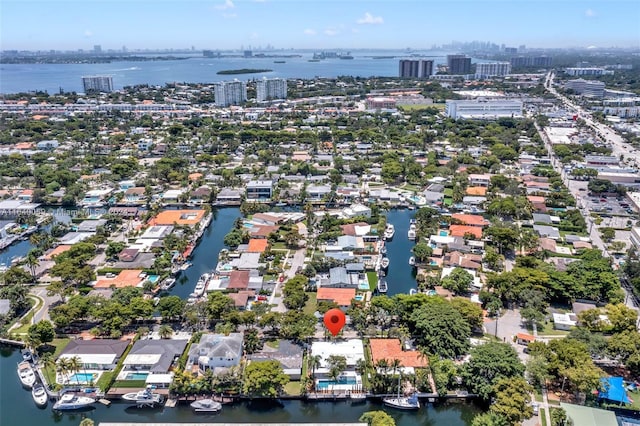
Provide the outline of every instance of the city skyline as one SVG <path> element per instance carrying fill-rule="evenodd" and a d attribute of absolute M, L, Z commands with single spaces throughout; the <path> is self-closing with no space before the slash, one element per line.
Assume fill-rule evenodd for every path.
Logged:
<path fill-rule="evenodd" d="M 271 0 L 192 0 L 180 1 L 116 0 L 78 1 L 4 0 L 0 24 L 0 48 L 4 50 L 92 50 L 95 45 L 101 45 L 103 50 L 138 49 L 181 48 L 195 46 L 199 49 L 236 49 L 242 46 L 272 45 L 283 49 L 344 48 L 423 48 L 448 43 L 452 40 L 488 40 L 513 46 L 524 45 L 544 48 L 573 47 L 640 47 L 640 31 L 637 24 L 640 17 L 640 3 L 626 0 L 564 1 L 498 0 L 490 1 L 362 1 L 354 0 L 345 2 L 310 0 L 293 1 Z"/>

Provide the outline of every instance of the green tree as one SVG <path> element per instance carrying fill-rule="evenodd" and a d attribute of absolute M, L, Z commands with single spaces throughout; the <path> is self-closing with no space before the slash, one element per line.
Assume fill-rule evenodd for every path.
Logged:
<path fill-rule="evenodd" d="M 418 261 L 423 262 L 427 260 L 432 254 L 433 250 L 428 244 L 423 242 L 419 242 L 413 247 L 412 251 Z"/>
<path fill-rule="evenodd" d="M 285 374 L 279 362 L 274 360 L 267 361 L 253 361 L 245 368 L 245 376 L 243 390 L 245 394 L 251 397 L 272 398 L 278 397 L 282 392 L 285 386 L 289 381 L 289 377 Z"/>
<path fill-rule="evenodd" d="M 28 336 L 30 340 L 37 344 L 37 346 L 51 342 L 52 342 L 55 337 L 55 330 L 53 325 L 50 321 L 42 320 L 37 323 L 30 326 L 28 330 Z"/>
<path fill-rule="evenodd" d="M 168 324 L 162 324 L 159 329 L 158 332 L 162 340 L 163 339 L 167 339 L 169 338 L 173 335 L 174 331 Z"/>
<path fill-rule="evenodd" d="M 566 411 L 562 408 L 553 408 L 551 411 L 551 422 L 552 426 L 569 426 L 574 423 L 567 417 Z"/>
<path fill-rule="evenodd" d="M 518 425 L 524 420 L 531 417 L 533 413 L 530 394 L 533 392 L 533 388 L 521 377 L 512 377 L 498 380 L 494 386 L 495 399 L 491 406 L 491 410 L 506 419 L 511 425 Z"/>
<path fill-rule="evenodd" d="M 170 320 L 178 318 L 182 316 L 186 302 L 184 301 L 178 296 L 172 295 L 174 296 L 169 296 L 161 297 L 158 305 L 158 309 L 163 319 Z"/>
<path fill-rule="evenodd" d="M 465 319 L 471 328 L 472 329 L 482 329 L 483 323 L 483 313 L 482 309 L 478 304 L 473 302 L 469 299 L 461 297 L 456 297 L 451 300 L 451 304 Z"/>
<path fill-rule="evenodd" d="M 467 353 L 469 349 L 469 340 L 471 328 L 461 313 L 457 310 L 448 302 L 424 305 L 416 309 L 411 316 L 411 321 L 413 325 L 413 329 L 416 340 L 422 351 L 429 354 L 438 355 L 444 358 L 453 358 Z"/>
<path fill-rule="evenodd" d="M 230 312 L 233 308 L 233 299 L 226 295 L 220 292 L 215 291 L 209 293 L 207 301 L 207 305 L 208 315 L 211 320 L 217 321 L 223 318 L 226 313 Z"/>
<path fill-rule="evenodd" d="M 506 419 L 493 411 L 483 413 L 479 414 L 474 417 L 472 422 L 472 426 L 512 426 Z"/>
<path fill-rule="evenodd" d="M 456 294 L 456 295 L 465 294 L 469 292 L 470 287 L 473 282 L 473 276 L 463 268 L 455 267 L 452 272 L 441 280 L 442 286 L 446 289 L 450 290 Z"/>
<path fill-rule="evenodd" d="M 515 350 L 511 345 L 505 343 L 493 342 L 489 342 L 478 346 L 471 351 L 471 359 L 464 366 L 462 370 L 462 376 L 464 381 L 472 393 L 478 394 L 484 401 L 489 401 L 494 394 L 494 385 L 501 379 L 522 376 L 526 367 L 521 363 Z"/>
<path fill-rule="evenodd" d="M 395 426 L 396 424 L 394 419 L 390 415 L 383 411 L 379 410 L 375 411 L 369 411 L 364 413 L 360 416 L 359 421 L 366 423 L 370 426 Z"/>

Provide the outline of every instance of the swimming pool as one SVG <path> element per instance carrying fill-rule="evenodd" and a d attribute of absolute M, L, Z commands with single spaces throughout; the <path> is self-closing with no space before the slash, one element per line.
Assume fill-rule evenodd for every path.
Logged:
<path fill-rule="evenodd" d="M 439 232 L 439 236 L 446 236 L 450 235 L 448 233 L 448 231 L 444 230 L 440 230 Z"/>
<path fill-rule="evenodd" d="M 149 281 L 154 284 L 159 280 L 160 276 L 158 275 L 149 275 L 145 278 Z"/>
<path fill-rule="evenodd" d="M 316 385 L 316 389 L 321 390 L 325 390 L 330 389 L 330 387 L 347 385 L 348 386 L 352 386 L 357 384 L 357 381 L 355 377 L 350 376 L 344 377 L 346 376 L 340 376 L 337 381 L 326 379 L 318 379 Z"/>
<path fill-rule="evenodd" d="M 97 378 L 97 374 L 93 373 L 75 373 L 69 377 L 69 383 L 82 384 L 87 384 L 93 381 Z"/>
<path fill-rule="evenodd" d="M 148 372 L 130 372 L 132 373 L 127 373 L 125 377 L 125 380 L 146 380 L 149 374 Z"/>
<path fill-rule="evenodd" d="M 364 299 L 364 295 L 360 294 L 359 294 L 355 296 L 354 295 L 354 299 L 357 301 L 363 301 Z"/>

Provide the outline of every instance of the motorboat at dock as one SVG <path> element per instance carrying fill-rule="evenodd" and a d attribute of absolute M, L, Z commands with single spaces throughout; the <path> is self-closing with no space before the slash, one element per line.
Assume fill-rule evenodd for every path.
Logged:
<path fill-rule="evenodd" d="M 221 411 L 222 407 L 222 404 L 218 402 L 211 399 L 204 399 L 195 401 L 190 404 L 190 406 L 195 412 L 200 413 L 213 413 Z"/>
<path fill-rule="evenodd" d="M 36 384 L 32 389 L 31 394 L 32 392 L 32 397 L 35 403 L 39 407 L 45 407 L 48 403 L 49 398 L 47 392 L 42 384 Z"/>
<path fill-rule="evenodd" d="M 36 381 L 36 376 L 30 363 L 26 361 L 24 361 L 18 364 L 17 372 L 21 383 L 25 387 L 32 388 Z"/>
<path fill-rule="evenodd" d="M 70 410 L 75 410 L 85 408 L 96 402 L 95 399 L 90 397 L 78 395 L 73 393 L 67 393 L 62 395 L 60 399 L 54 404 L 53 409 L 61 411 Z"/>
<path fill-rule="evenodd" d="M 122 399 L 129 402 L 137 404 L 139 406 L 149 406 L 153 407 L 154 405 L 162 403 L 162 395 L 152 392 L 151 386 L 147 386 L 145 389 L 137 392 L 133 392 L 127 393 L 122 396 Z"/>

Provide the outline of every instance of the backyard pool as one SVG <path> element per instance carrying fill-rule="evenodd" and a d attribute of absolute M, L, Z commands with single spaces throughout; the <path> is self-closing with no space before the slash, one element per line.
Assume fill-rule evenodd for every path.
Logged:
<path fill-rule="evenodd" d="M 364 295 L 360 294 L 359 294 L 354 297 L 354 299 L 357 301 L 363 301 L 364 299 Z"/>
<path fill-rule="evenodd" d="M 148 372 L 131 372 L 126 374 L 125 379 L 126 380 L 146 380 L 149 374 Z"/>
<path fill-rule="evenodd" d="M 440 230 L 439 232 L 439 236 L 445 237 L 449 235 L 448 232 L 449 231 L 444 230 Z"/>
<path fill-rule="evenodd" d="M 148 281 L 154 284 L 159 280 L 160 276 L 158 275 L 148 275 L 146 278 Z"/>
<path fill-rule="evenodd" d="M 349 389 L 354 386 L 358 384 L 356 377 L 350 376 L 340 376 L 337 381 L 326 379 L 318 379 L 316 383 L 316 390 L 327 390 L 331 388 L 340 389 Z"/>
<path fill-rule="evenodd" d="M 92 382 L 95 382 L 98 376 L 98 374 L 94 373 L 81 373 L 77 372 L 79 373 L 74 373 L 73 375 L 69 376 L 69 383 L 78 384 L 88 384 Z"/>

